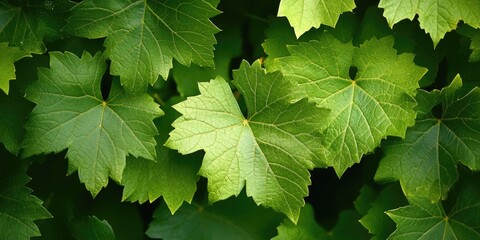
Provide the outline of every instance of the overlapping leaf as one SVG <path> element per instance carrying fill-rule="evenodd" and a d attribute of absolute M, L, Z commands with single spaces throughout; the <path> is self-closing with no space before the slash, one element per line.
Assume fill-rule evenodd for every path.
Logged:
<path fill-rule="evenodd" d="M 138 201 L 141 203 L 147 201 L 154 202 L 158 197 L 162 196 L 172 214 L 177 211 L 184 201 L 190 203 L 197 189 L 196 185 L 198 178 L 197 172 L 200 166 L 202 154 L 192 154 L 185 156 L 179 154 L 175 151 L 166 148 L 163 144 L 167 138 L 167 134 L 162 134 L 156 138 L 157 142 L 156 151 L 157 156 L 156 162 L 136 159 L 132 157 L 127 158 L 127 163 L 123 175 L 122 184 L 125 186 L 122 198 L 131 201 Z M 156 121 L 157 128 L 165 131 L 171 128 L 171 123 L 179 114 L 170 107 L 165 108 L 166 116 L 161 118 Z"/>
<path fill-rule="evenodd" d="M 282 219 L 282 215 L 279 214 L 270 209 L 266 209 L 258 206 L 249 198 L 242 194 L 240 196 L 232 198 L 206 206 L 198 203 L 184 204 L 173 216 L 164 204 L 160 205 L 154 213 L 154 220 L 150 223 L 146 234 L 152 238 L 158 238 L 166 240 L 185 240 L 194 239 L 205 240 L 212 239 L 255 240 L 270 239 L 275 233 L 275 229 Z"/>
<path fill-rule="evenodd" d="M 462 83 L 458 76 L 450 85 L 441 91 L 435 90 L 430 93 L 420 90 L 417 98 L 419 103 L 418 109 L 418 115 L 415 126 L 408 129 L 405 139 L 392 141 L 383 147 L 386 156 L 381 161 L 375 177 L 379 181 L 398 179 L 407 197 L 411 198 L 422 197 L 435 201 L 445 198 L 447 193 L 458 177 L 457 168 L 457 163 L 461 163 L 473 170 L 478 170 L 480 166 L 480 88 L 475 88 L 462 97 L 461 91 Z M 432 111 L 438 111 L 437 107 L 443 107 L 437 117 Z"/>
<path fill-rule="evenodd" d="M 42 201 L 30 194 L 31 190 L 24 185 L 30 180 L 26 173 L 28 167 L 27 162 L 16 159 L 12 157 L 7 153 L 0 149 L 1 153 L 0 162 L 0 235 L 2 239 L 10 239 L 14 240 L 23 239 L 27 240 L 35 236 L 40 236 L 40 232 L 34 221 L 36 220 L 50 218 L 51 216 L 48 212 L 42 205 Z"/>
<path fill-rule="evenodd" d="M 291 105 L 291 89 L 295 86 L 277 72 L 266 74 L 258 61 L 251 66 L 244 62 L 238 70 L 234 72 L 234 83 L 245 98 L 248 111 L 248 119 L 243 116 L 227 83 L 219 79 L 206 83 L 199 83 L 201 96 L 191 97 L 173 107 L 184 115 L 172 123 L 175 128 L 171 133 L 166 145 L 184 154 L 202 150 L 206 152 L 199 174 L 208 178 L 209 200 L 215 201 L 239 194 L 246 182 L 246 191 L 248 196 L 252 196 L 256 203 L 269 207 L 286 214 L 292 221 L 296 222 L 300 209 L 304 204 L 303 197 L 307 195 L 310 182 L 308 169 L 321 165 L 323 154 L 320 137 L 317 131 L 321 130 L 328 115 L 328 111 L 317 107 L 303 99 Z"/>
<path fill-rule="evenodd" d="M 94 216 L 90 216 L 80 219 L 76 219 L 71 226 L 72 235 L 75 239 L 82 240 L 80 239 L 99 240 L 114 240 L 115 236 L 112 228 L 106 220 L 101 220 Z"/>
<path fill-rule="evenodd" d="M 413 201 L 411 205 L 386 212 L 397 224 L 397 228 L 388 239 L 396 240 L 423 239 L 456 239 L 461 240 L 480 239 L 480 191 L 477 184 L 473 183 L 463 189 L 455 200 L 455 205 L 447 214 L 442 203 L 432 203 L 428 200 Z"/>
<path fill-rule="evenodd" d="M 339 213 L 339 219 L 334 228 L 329 231 L 326 230 L 316 222 L 313 209 L 311 205 L 307 204 L 302 210 L 298 224 L 294 224 L 290 221 L 286 220 L 278 227 L 278 235 L 271 240 L 288 240 L 292 239 L 313 240 L 319 239 L 322 240 L 345 240 L 354 238 L 360 240 L 365 239 L 369 239 L 369 235 L 362 226 L 358 222 L 360 215 L 356 212 L 352 210 L 345 210 Z"/>
<path fill-rule="evenodd" d="M 281 0 L 278 12 L 278 16 L 286 16 L 295 30 L 295 34 L 298 38 L 312 27 L 318 28 L 322 24 L 334 27 L 336 24 L 341 13 L 351 11 L 355 8 L 355 4 L 353 0 L 343 0 L 339 1 L 331 0 Z"/>
<path fill-rule="evenodd" d="M 65 30 L 73 35 L 91 38 L 98 38 L 107 37 L 105 43 L 107 56 L 112 60 L 111 74 L 120 76 L 122 84 L 129 92 L 144 92 L 149 84 L 153 84 L 160 74 L 166 80 L 169 71 L 172 67 L 172 59 L 174 58 L 183 65 L 189 66 L 192 62 L 202 66 L 213 66 L 213 46 L 216 42 L 214 36 L 219 30 L 208 20 L 219 13 L 211 3 L 203 0 L 173 1 L 131 0 L 111 0 L 101 1 L 87 0 L 80 3 L 72 10 L 73 14 L 68 20 Z"/>
<path fill-rule="evenodd" d="M 460 20 L 476 28 L 480 28 L 480 15 L 477 13 L 480 12 L 480 1 L 474 0 L 466 0 L 459 2 L 455 0 L 380 0 L 379 7 L 385 9 L 384 14 L 385 17 L 388 21 L 390 26 L 392 26 L 400 21 L 404 19 L 408 19 L 412 20 L 418 13 L 418 20 L 420 23 L 420 27 L 426 31 L 431 37 L 435 46 L 436 46 L 446 33 L 456 28 L 457 25 Z"/>
<path fill-rule="evenodd" d="M 4 91 L 5 93 L 9 94 L 9 81 L 15 79 L 15 69 L 14 62 L 20 59 L 31 55 L 23 51 L 18 48 L 14 47 L 9 47 L 7 42 L 3 42 L 5 43 L 0 43 L 0 53 L 1 51 L 0 58 L 0 89 Z"/>
<path fill-rule="evenodd" d="M 59 31 L 65 20 L 64 17 L 68 9 L 72 6 L 72 2 L 63 0 L 54 0 L 30 1 L 21 0 L 17 1 L 4 1 L 0 2 L 0 42 L 9 42 L 10 46 L 15 46 L 28 53 L 43 53 L 46 49 L 43 42 L 45 37 L 54 38 L 60 35 Z M 12 6 L 9 2 L 16 3 Z"/>
<path fill-rule="evenodd" d="M 393 45 L 393 39 L 389 37 L 378 40 L 374 39 L 366 42 L 358 48 L 349 43 L 345 44 L 337 40 L 328 34 L 324 34 L 320 39 L 288 47 L 291 56 L 278 58 L 275 68 L 281 70 L 287 78 L 299 84 L 297 94 L 299 98 L 307 96 L 316 101 L 318 105 L 332 110 L 332 121 L 322 121 L 327 125 L 324 142 L 330 153 L 326 160 L 326 164 L 334 167 L 338 175 L 342 175 L 347 168 L 360 160 L 363 154 L 373 151 L 386 136 L 404 136 L 406 128 L 414 124 L 415 114 L 414 108 L 416 104 L 413 97 L 419 80 L 425 72 L 423 68 L 416 66 L 413 62 L 413 54 L 403 54 L 397 55 Z M 355 76 L 350 77 L 350 71 L 358 71 Z"/>
<path fill-rule="evenodd" d="M 401 189 L 398 184 L 393 184 L 385 187 L 378 195 L 375 199 L 370 202 L 370 206 L 368 210 L 364 215 L 359 221 L 373 236 L 370 240 L 379 240 L 386 239 L 395 229 L 395 224 L 388 216 L 385 211 L 400 207 L 409 204 L 403 195 L 403 194 Z"/>
<path fill-rule="evenodd" d="M 152 120 L 163 113 L 147 94 L 128 96 L 114 79 L 107 101 L 103 99 L 100 87 L 102 78 L 107 66 L 101 54 L 93 56 L 85 52 L 81 59 L 69 52 L 64 53 L 50 52 L 50 69 L 38 69 L 39 79 L 28 88 L 26 97 L 37 105 L 32 112 L 26 125 L 27 132 L 23 142 L 24 149 L 23 156 L 29 156 L 42 153 L 58 152 L 68 148 L 67 156 L 69 160 L 69 174 L 78 169 L 80 180 L 86 184 L 87 189 L 95 196 L 108 182 L 108 175 L 117 181 L 121 180 L 127 154 L 138 156 L 148 159 L 155 159 L 155 136 L 157 132 Z"/>

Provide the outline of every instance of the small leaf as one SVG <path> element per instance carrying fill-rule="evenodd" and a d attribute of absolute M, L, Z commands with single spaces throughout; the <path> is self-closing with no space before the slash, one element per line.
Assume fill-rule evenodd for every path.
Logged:
<path fill-rule="evenodd" d="M 393 184 L 385 187 L 371 203 L 371 205 L 367 212 L 359 221 L 369 232 L 370 234 L 375 235 L 370 239 L 375 240 L 379 240 L 386 239 L 395 229 L 395 225 L 393 221 L 389 218 L 385 211 L 402 206 L 408 203 L 403 194 L 398 184 Z"/>
<path fill-rule="evenodd" d="M 412 20 L 418 13 L 418 20 L 422 29 L 431 36 L 435 47 L 446 33 L 456 28 L 458 23 L 460 20 L 476 28 L 480 28 L 480 18 L 477 13 L 480 12 L 480 1 L 476 0 L 465 0 L 460 3 L 455 0 L 380 0 L 379 7 L 385 9 L 384 14 L 383 14 L 391 27 L 395 24 L 404 19 Z"/>
<path fill-rule="evenodd" d="M 103 100 L 101 89 L 101 80 L 106 68 L 106 63 L 101 54 L 91 55 L 85 52 L 80 59 L 72 53 L 50 52 L 50 69 L 43 68 L 38 71 L 39 79 L 28 88 L 26 98 L 37 104 L 32 112 L 25 127 L 27 131 L 23 144 L 24 148 L 23 156 L 29 156 L 42 153 L 59 152 L 68 148 L 67 155 L 69 162 L 69 174 L 78 169 L 81 182 L 85 183 L 88 190 L 95 196 L 108 182 L 108 175 L 120 183 L 125 165 L 125 158 L 127 154 L 153 160 L 156 156 L 154 135 L 158 132 L 152 121 L 163 113 L 148 94 L 129 96 L 114 80 L 107 100 Z"/>
<path fill-rule="evenodd" d="M 324 229 L 316 222 L 313 209 L 308 203 L 304 208 L 302 208 L 299 220 L 297 224 L 294 224 L 287 219 L 278 227 L 278 235 L 271 240 L 288 240 L 292 239 L 313 240 L 319 239 L 322 240 L 331 240 L 368 239 L 369 235 L 359 223 L 358 220 L 360 217 L 358 213 L 352 210 L 344 210 L 340 212 L 338 221 L 332 230 L 328 231 Z"/>
<path fill-rule="evenodd" d="M 27 57 L 31 55 L 15 47 L 9 47 L 7 43 L 0 43 L 0 70 L 1 68 L 0 75 L 0 89 L 4 91 L 5 93 L 9 94 L 9 81 L 16 79 L 15 74 L 15 69 L 14 62 L 22 58 Z"/>
<path fill-rule="evenodd" d="M 25 133 L 25 129 L 23 127 L 26 121 L 26 118 L 33 108 L 33 104 L 24 99 L 17 90 L 12 88 L 9 95 L 7 95 L 0 91 L 0 142 L 2 142 L 7 150 L 12 154 L 17 155 L 20 151 L 23 138 Z"/>
<path fill-rule="evenodd" d="M 184 201 L 190 203 L 197 189 L 198 173 L 200 166 L 202 155 L 200 154 L 181 155 L 174 151 L 162 146 L 168 136 L 163 134 L 156 138 L 158 143 L 156 147 L 156 162 L 131 157 L 127 158 L 127 164 L 123 174 L 122 183 L 125 186 L 122 199 L 130 201 L 138 201 L 141 203 L 147 201 L 154 202 L 158 197 L 162 196 L 172 214 L 180 208 Z M 157 128 L 166 130 L 171 128 L 171 123 L 179 114 L 172 109 L 171 106 L 166 105 L 165 110 L 166 116 L 157 120 L 156 124 Z"/>
<path fill-rule="evenodd" d="M 327 25 L 335 28 L 335 26 L 341 13 L 351 11 L 355 8 L 355 4 L 353 0 L 281 0 L 278 12 L 279 17 L 283 16 L 287 17 L 290 23 L 295 30 L 295 34 L 298 38 L 312 27 L 319 28 L 321 24 Z"/>
<path fill-rule="evenodd" d="M 451 84 L 440 91 L 436 90 L 430 93 L 421 90 L 418 94 L 418 115 L 415 126 L 408 129 L 404 140 L 397 139 L 389 142 L 383 146 L 385 157 L 381 161 L 375 177 L 377 181 L 399 180 L 406 195 L 410 199 L 420 197 L 429 199 L 434 202 L 445 198 L 449 190 L 458 178 L 457 165 L 459 161 L 473 170 L 480 169 L 480 121 L 480 88 L 475 88 L 462 97 L 461 93 L 462 81 L 458 76 Z M 436 105 L 439 109 L 433 109 Z M 439 110 L 439 113 L 434 112 Z"/>
<path fill-rule="evenodd" d="M 72 236 L 76 239 L 81 240 L 85 239 L 94 240 L 114 240 L 115 236 L 112 228 L 106 220 L 101 220 L 94 216 L 90 216 L 86 218 L 73 220 L 71 227 Z"/>
<path fill-rule="evenodd" d="M 26 161 L 22 161 L 17 159 L 0 149 L 1 153 L 0 162 L 0 235 L 2 239 L 9 239 L 16 240 L 23 239 L 27 240 L 35 236 L 40 236 L 40 232 L 34 221 L 41 219 L 46 219 L 52 217 L 46 209 L 42 205 L 42 201 L 29 193 L 33 192 L 24 185 L 31 179 L 26 174 L 28 165 Z"/>
<path fill-rule="evenodd" d="M 364 154 L 371 152 L 379 145 L 381 140 L 387 136 L 404 136 L 407 127 L 414 124 L 415 114 L 414 107 L 416 103 L 413 97 L 418 86 L 418 82 L 426 70 L 413 64 L 413 54 L 403 54 L 397 55 L 393 45 L 393 38 L 389 37 L 378 40 L 374 39 L 366 42 L 358 48 L 349 43 L 344 44 L 327 34 L 323 34 L 320 39 L 288 47 L 291 56 L 277 58 L 275 68 L 280 70 L 287 78 L 299 84 L 297 93 L 298 98 L 307 97 L 316 101 L 319 106 L 332 110 L 332 116 L 331 121 L 322 121 L 327 127 L 324 133 L 324 144 L 330 152 L 325 162 L 328 166 L 332 166 L 340 177 L 347 168 L 358 162 Z M 355 76 L 349 77 L 352 69 Z"/>
<path fill-rule="evenodd" d="M 27 1 L 4 1 L 0 2 L 0 42 L 9 42 L 10 46 L 15 46 L 28 53 L 35 53 L 39 54 L 45 52 L 46 48 L 43 42 L 44 38 L 57 38 L 61 35 L 59 31 L 60 27 L 64 25 L 65 17 L 67 11 L 72 6 L 72 2 L 63 0 L 49 0 L 47 1 L 35 1 L 35 3 Z M 15 5 L 10 5 L 14 2 Z"/>
<path fill-rule="evenodd" d="M 453 208 L 446 214 L 442 203 L 433 203 L 427 200 L 412 201 L 411 205 L 386 212 L 397 224 L 397 228 L 388 239 L 396 240 L 423 239 L 457 239 L 461 240 L 480 239 L 480 190 L 477 184 L 469 184 L 469 186 L 465 187 L 460 193 Z"/>
<path fill-rule="evenodd" d="M 238 197 L 229 199 L 214 204 L 210 206 L 205 206 L 194 203 L 190 205 L 184 204 L 173 216 L 164 204 L 160 205 L 155 212 L 153 221 L 149 225 L 149 227 L 146 233 L 149 237 L 154 238 L 182 240 L 196 239 L 200 240 L 219 239 L 239 240 L 266 239 L 270 239 L 275 232 L 275 228 L 281 221 L 281 215 L 271 210 L 256 206 L 254 202 L 247 198 L 243 194 Z"/>
<path fill-rule="evenodd" d="M 325 236 L 327 232 L 320 226 L 318 224 L 315 220 L 313 208 L 310 204 L 307 204 L 302 208 L 298 222 L 295 226 L 291 221 L 287 219 L 281 223 L 278 227 L 278 235 L 271 240 L 285 240 L 294 239 L 311 240 L 320 239 L 320 236 Z"/>
<path fill-rule="evenodd" d="M 193 62 L 201 66 L 213 66 L 213 46 L 216 42 L 214 36 L 219 30 L 208 20 L 219 13 L 211 3 L 201 0 L 175 1 L 131 0 L 110 0 L 100 1 L 88 0 L 80 2 L 73 10 L 73 15 L 68 19 L 68 23 L 65 27 L 66 31 L 76 36 L 91 38 L 100 38 L 107 37 L 105 43 L 106 53 L 112 61 L 111 74 L 120 76 L 121 82 L 129 93 L 140 93 L 147 89 L 148 84 L 153 84 L 160 74 L 166 80 L 171 67 L 173 58 L 182 64 L 188 66 Z"/>
<path fill-rule="evenodd" d="M 286 214 L 292 221 L 296 222 L 300 209 L 304 204 L 303 197 L 307 195 L 310 182 L 308 169 L 321 165 L 323 153 L 319 131 L 323 126 L 322 120 L 328 119 L 328 111 L 317 107 L 305 99 L 291 104 L 291 90 L 294 86 L 279 73 L 265 73 L 257 60 L 251 67 L 245 61 L 238 70 L 234 72 L 234 83 L 245 98 L 249 117 L 245 118 L 241 112 L 228 84 L 220 79 L 213 80 L 208 83 L 199 83 L 201 95 L 189 98 L 173 107 L 183 115 L 173 123 L 174 128 L 165 146 L 176 149 L 183 154 L 191 153 L 202 149 L 206 152 L 199 174 L 208 178 L 209 199 L 213 202 L 239 194 L 246 183 L 247 196 L 252 196 L 256 203 L 269 207 Z"/>

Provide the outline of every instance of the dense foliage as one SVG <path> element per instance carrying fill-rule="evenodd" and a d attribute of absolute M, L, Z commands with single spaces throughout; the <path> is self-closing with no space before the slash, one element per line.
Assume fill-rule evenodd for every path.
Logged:
<path fill-rule="evenodd" d="M 0 0 L 0 187 L 0 239 L 28 239 L 34 236 L 49 239 L 369 239 L 480 239 L 480 117 L 480 0 L 382 0 L 378 1 L 330 0 L 264 0 L 260 1 L 180 0 Z"/>

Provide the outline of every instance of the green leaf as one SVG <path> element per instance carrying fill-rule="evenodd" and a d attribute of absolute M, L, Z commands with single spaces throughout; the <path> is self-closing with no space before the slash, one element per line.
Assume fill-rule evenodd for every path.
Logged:
<path fill-rule="evenodd" d="M 402 206 L 408 203 L 403 194 L 398 184 L 394 185 L 393 184 L 385 187 L 378 195 L 374 200 L 370 202 L 371 205 L 368 211 L 359 221 L 369 232 L 370 234 L 375 235 L 370 239 L 377 240 L 386 239 L 395 229 L 395 224 L 388 216 L 385 211 Z"/>
<path fill-rule="evenodd" d="M 95 240 L 95 239 L 100 240 L 114 240 L 115 236 L 112 228 L 106 220 L 101 220 L 94 216 L 90 216 L 82 219 L 77 219 L 72 222 L 71 227 L 72 236 L 76 239 L 80 240 L 84 239 Z"/>
<path fill-rule="evenodd" d="M 306 204 L 301 210 L 300 216 L 297 224 L 293 224 L 290 220 L 286 219 L 282 224 L 278 226 L 278 235 L 271 240 L 287 240 L 291 239 L 306 240 L 311 240 L 320 239 L 320 236 L 326 236 L 326 230 L 319 226 L 315 219 L 313 207 L 309 204 Z"/>
<path fill-rule="evenodd" d="M 454 207 L 446 214 L 442 203 L 432 203 L 428 200 L 414 201 L 408 206 L 389 211 L 386 213 L 393 219 L 397 225 L 397 229 L 388 239 L 396 240 L 423 239 L 457 239 L 461 240 L 480 239 L 480 191 L 477 184 L 470 184 L 461 191 L 456 200 Z"/>
<path fill-rule="evenodd" d="M 342 43 L 328 34 L 323 34 L 320 39 L 288 47 L 291 56 L 277 58 L 277 66 L 287 78 L 299 84 L 297 94 L 298 98 L 307 96 L 315 101 L 320 106 L 332 110 L 332 117 L 330 121 L 322 121 L 327 127 L 324 133 L 324 144 L 330 152 L 326 159 L 326 164 L 333 167 L 340 177 L 347 168 L 360 161 L 362 155 L 372 151 L 379 145 L 381 140 L 388 136 L 404 136 L 406 128 L 414 124 L 415 114 L 414 107 L 416 103 L 413 97 L 418 86 L 418 81 L 426 70 L 413 64 L 413 54 L 403 54 L 397 55 L 393 45 L 393 38 L 389 37 L 378 40 L 374 39 L 366 42 L 358 48 L 349 43 Z M 356 69 L 358 73 L 351 79 L 349 72 Z"/>
<path fill-rule="evenodd" d="M 0 140 L 8 151 L 15 155 L 19 153 L 24 135 L 25 131 L 23 127 L 26 121 L 27 116 L 33 108 L 33 105 L 20 95 L 20 93 L 12 88 L 9 95 L 8 95 L 0 91 Z"/>
<path fill-rule="evenodd" d="M 25 239 L 29 239 L 35 236 L 40 236 L 40 232 L 34 221 L 41 219 L 46 219 L 51 217 L 48 211 L 42 206 L 42 201 L 29 193 L 33 192 L 28 188 L 24 186 L 30 179 L 26 174 L 28 163 L 17 159 L 0 149 L 1 153 L 0 162 L 0 236 L 4 239 L 10 239 L 14 240 Z"/>
<path fill-rule="evenodd" d="M 231 62 L 233 58 L 241 55 L 242 42 L 241 33 L 241 29 L 233 28 L 235 29 L 230 29 L 224 30 L 216 35 L 218 43 L 215 47 L 214 55 L 215 54 L 214 60 L 215 64 L 215 68 L 209 67 L 202 67 L 193 64 L 189 67 L 184 66 L 175 62 L 174 63 L 172 71 L 172 75 L 175 81 L 178 91 L 182 97 L 194 96 L 199 94 L 198 86 L 197 82 L 204 82 L 213 79 L 218 75 L 224 79 L 229 79 L 231 71 Z"/>
<path fill-rule="evenodd" d="M 22 58 L 27 57 L 31 55 L 15 47 L 9 47 L 7 42 L 3 43 L 0 43 L 0 69 L 2 69 L 0 72 L 0 89 L 4 91 L 5 93 L 9 94 L 9 81 L 15 79 L 15 69 L 14 62 Z"/>
<path fill-rule="evenodd" d="M 166 143 L 167 147 L 178 149 L 182 155 L 204 149 L 206 153 L 199 174 L 208 178 L 209 199 L 213 202 L 239 194 L 246 182 L 246 191 L 248 196 L 252 196 L 256 203 L 286 214 L 292 221 L 296 222 L 301 208 L 304 204 L 303 197 L 307 195 L 310 182 L 308 169 L 321 165 L 323 153 L 319 131 L 323 128 L 322 120 L 327 119 L 328 111 L 317 107 L 304 99 L 292 104 L 291 89 L 295 86 L 278 73 L 265 73 L 258 60 L 250 67 L 245 61 L 238 70 L 234 72 L 234 83 L 245 98 L 248 111 L 248 119 L 243 116 L 228 84 L 220 79 L 213 80 L 208 83 L 199 83 L 201 95 L 189 98 L 173 107 L 184 115 L 173 123 L 174 129 Z"/>
<path fill-rule="evenodd" d="M 9 42 L 11 46 L 15 46 L 26 52 L 39 54 L 45 52 L 46 48 L 43 42 L 44 38 L 57 38 L 61 35 L 59 30 L 64 23 L 67 10 L 72 6 L 72 2 L 64 0 L 45 0 L 32 2 L 23 0 L 18 0 L 14 1 L 4 1 L 0 3 L 0 42 Z"/>
<path fill-rule="evenodd" d="M 394 140 L 383 146 L 385 157 L 381 161 L 375 177 L 377 181 L 399 180 L 406 195 L 410 199 L 419 197 L 437 201 L 445 198 L 449 190 L 458 178 L 457 167 L 457 162 L 461 162 L 473 170 L 480 170 L 480 141 L 478 137 L 480 133 L 480 88 L 475 88 L 465 95 L 461 96 L 462 81 L 458 76 L 451 84 L 440 91 L 436 90 L 430 93 L 419 91 L 417 99 L 419 103 L 416 125 L 408 129 L 404 140 Z"/>
<path fill-rule="evenodd" d="M 275 234 L 275 228 L 281 221 L 281 215 L 271 210 L 256 206 L 254 202 L 247 198 L 243 194 L 238 197 L 228 199 L 224 201 L 216 203 L 210 206 L 205 206 L 195 203 L 190 205 L 184 204 L 173 216 L 164 204 L 160 205 L 155 212 L 153 221 L 149 225 L 149 227 L 146 233 L 149 237 L 154 238 L 182 240 L 193 239 L 203 240 L 216 239 L 228 239 L 234 240 L 269 239 Z"/>
<path fill-rule="evenodd" d="M 412 20 L 418 13 L 418 20 L 422 29 L 431 36 L 435 47 L 446 33 L 456 28 L 458 23 L 460 20 L 476 28 L 480 28 L 480 18 L 478 14 L 480 11 L 480 1 L 474 0 L 465 0 L 460 3 L 455 0 L 381 0 L 378 7 L 386 9 L 383 14 L 391 27 L 395 24 L 404 19 Z"/>
<path fill-rule="evenodd" d="M 147 94 L 128 96 L 115 80 L 112 84 L 108 99 L 104 101 L 100 88 L 102 77 L 106 69 L 105 59 L 99 53 L 93 56 L 85 52 L 81 59 L 70 53 L 50 52 L 50 69 L 42 68 L 38 70 L 39 80 L 34 82 L 27 90 L 26 98 L 37 104 L 31 114 L 25 127 L 27 131 L 23 144 L 24 148 L 23 157 L 41 153 L 58 152 L 68 148 L 67 155 L 69 162 L 69 174 L 78 169 L 81 182 L 85 183 L 87 188 L 94 196 L 104 187 L 108 184 L 108 175 L 120 183 L 127 153 L 148 159 L 154 159 L 156 142 L 153 136 L 157 134 L 157 130 L 152 121 L 152 119 L 164 114 Z"/>
<path fill-rule="evenodd" d="M 197 174 L 200 167 L 202 154 L 193 154 L 185 156 L 181 155 L 176 152 L 165 147 L 163 145 L 168 135 L 162 134 L 156 138 L 157 143 L 156 150 L 156 162 L 141 159 L 141 160 L 131 157 L 127 158 L 127 164 L 123 174 L 122 183 L 125 186 L 123 194 L 123 200 L 136 201 L 143 203 L 146 201 L 152 202 L 162 195 L 172 214 L 182 205 L 184 201 L 190 203 L 197 188 L 196 184 L 199 178 Z M 171 124 L 179 114 L 172 109 L 168 104 L 164 106 L 166 116 L 157 120 L 156 124 L 157 128 L 166 130 L 171 128 Z"/>
<path fill-rule="evenodd" d="M 328 231 L 323 228 L 316 222 L 313 209 L 310 204 L 307 204 L 301 211 L 300 218 L 297 224 L 294 224 L 287 219 L 278 227 L 278 235 L 271 240 L 287 240 L 291 239 L 306 240 L 314 240 L 318 239 L 325 240 L 337 240 L 360 239 L 368 239 L 369 236 L 358 221 L 360 217 L 358 213 L 352 210 L 345 210 L 341 212 L 338 221 L 332 230 Z"/>
<path fill-rule="evenodd" d="M 174 58 L 182 64 L 188 66 L 193 62 L 201 66 L 213 66 L 213 46 L 216 42 L 214 36 L 219 30 L 208 20 L 219 13 L 214 6 L 207 2 L 202 0 L 174 1 L 132 0 L 112 0 L 98 1 L 88 0 L 80 2 L 73 10 L 73 15 L 68 19 L 68 23 L 65 27 L 66 31 L 76 36 L 91 38 L 100 38 L 107 37 L 105 43 L 107 55 L 112 61 L 110 70 L 111 74 L 120 76 L 122 84 L 128 92 L 144 92 L 149 84 L 153 84 L 160 74 L 166 80 Z"/>
<path fill-rule="evenodd" d="M 470 63 L 471 62 L 475 62 L 480 61 L 480 29 L 476 29 L 469 26 L 465 24 L 461 24 L 457 29 L 457 32 L 460 34 L 470 38 L 470 50 L 472 50 L 472 52 L 469 58 Z"/>
<path fill-rule="evenodd" d="M 343 0 L 339 1 L 331 0 L 281 0 L 278 12 L 278 16 L 283 16 L 287 17 L 291 25 L 295 30 L 295 34 L 298 38 L 312 27 L 319 28 L 321 24 L 335 27 L 336 24 L 341 13 L 351 11 L 355 8 L 355 4 L 353 0 Z"/>

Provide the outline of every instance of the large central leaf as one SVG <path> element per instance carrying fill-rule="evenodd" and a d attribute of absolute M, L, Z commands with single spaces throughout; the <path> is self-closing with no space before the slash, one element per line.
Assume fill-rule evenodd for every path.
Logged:
<path fill-rule="evenodd" d="M 103 100 L 100 88 L 102 77 L 106 69 L 105 60 L 100 53 L 93 57 L 85 52 L 81 59 L 71 53 L 62 54 L 54 51 L 50 55 L 50 63 L 51 69 L 38 69 L 39 80 L 33 83 L 27 90 L 27 98 L 37 104 L 32 112 L 26 125 L 27 132 L 24 141 L 24 156 L 47 152 L 58 152 L 68 148 L 67 156 L 70 162 L 69 167 L 70 173 L 78 168 L 80 180 L 86 184 L 87 189 L 95 196 L 108 182 L 108 175 L 117 181 L 121 180 L 127 154 L 153 160 L 155 156 L 155 147 L 156 143 L 154 136 L 158 132 L 152 120 L 163 113 L 150 97 L 146 94 L 134 96 L 127 96 L 126 92 L 114 80 L 108 99 Z"/>
<path fill-rule="evenodd" d="M 213 66 L 213 46 L 216 42 L 213 35 L 219 31 L 208 19 L 220 13 L 211 4 L 203 0 L 176 0 L 172 1 L 140 0 L 108 0 L 100 1 L 88 0 L 80 3 L 72 10 L 73 14 L 64 30 L 76 36 L 95 38 L 107 37 L 105 42 L 106 52 L 112 61 L 111 70 L 112 75 L 120 75 L 122 84 L 129 92 L 144 92 L 149 84 L 155 83 L 159 74 L 166 80 L 169 71 L 172 67 L 172 57 L 182 64 L 189 65 L 193 62 L 202 66 Z"/>
<path fill-rule="evenodd" d="M 305 99 L 291 104 L 291 90 L 294 85 L 289 82 L 279 72 L 266 74 L 257 62 L 251 67 L 244 63 L 234 74 L 235 84 L 245 98 L 249 114 L 249 118 L 244 118 L 228 84 L 221 80 L 213 80 L 208 83 L 199 83 L 201 95 L 189 98 L 173 107 L 184 115 L 173 123 L 174 128 L 166 145 L 176 149 L 185 154 L 204 149 L 206 153 L 199 173 L 208 178 L 209 197 L 212 202 L 240 193 L 246 181 L 247 195 L 253 197 L 257 204 L 262 204 L 284 213 L 293 221 L 297 221 L 300 209 L 304 204 L 303 197 L 307 195 L 310 182 L 308 169 L 321 164 L 320 159 L 323 155 L 318 131 L 322 129 L 321 120 L 327 117 L 328 111 L 317 107 Z"/>
<path fill-rule="evenodd" d="M 299 98 L 307 96 L 316 101 L 318 105 L 332 110 L 333 117 L 330 122 L 325 122 L 328 126 L 325 132 L 325 143 L 330 151 L 330 155 L 326 160 L 328 165 L 334 167 L 339 176 L 349 167 L 360 160 L 363 154 L 370 152 L 379 145 L 380 141 L 388 135 L 399 136 L 404 136 L 407 127 L 414 124 L 415 114 L 414 107 L 416 103 L 413 97 L 418 86 L 418 82 L 426 70 L 413 64 L 413 54 L 405 54 L 397 55 L 393 45 L 393 38 L 374 39 L 365 43 L 358 48 L 349 43 L 345 44 L 340 42 L 330 35 L 324 34 L 320 39 L 289 47 L 290 56 L 276 59 L 275 67 L 280 69 L 292 81 L 298 82 L 300 86 L 297 94 Z"/>

